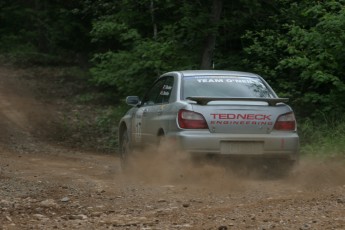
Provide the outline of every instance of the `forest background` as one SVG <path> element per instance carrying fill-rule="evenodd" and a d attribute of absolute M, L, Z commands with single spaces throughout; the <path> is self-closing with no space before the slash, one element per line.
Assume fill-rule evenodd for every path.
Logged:
<path fill-rule="evenodd" d="M 116 127 L 119 119 L 127 108 L 122 101 L 128 95 L 141 95 L 160 74 L 171 70 L 194 69 L 218 69 L 254 72 L 263 76 L 281 97 L 288 97 L 298 119 L 302 153 L 307 154 L 334 156 L 345 155 L 345 63 L 345 0 L 297 0 L 195 0 L 191 1 L 181 0 L 45 0 L 1 0 L 0 5 L 0 57 L 2 63 L 9 63 L 23 67 L 50 67 L 63 72 L 63 79 L 59 83 L 71 81 L 84 87 L 75 94 L 71 95 L 70 100 L 77 104 L 84 105 L 94 109 L 94 123 L 86 121 L 82 112 L 73 115 L 80 121 L 77 128 L 81 134 L 93 130 L 95 135 L 104 137 L 99 144 L 100 148 L 111 150 L 116 147 Z"/>

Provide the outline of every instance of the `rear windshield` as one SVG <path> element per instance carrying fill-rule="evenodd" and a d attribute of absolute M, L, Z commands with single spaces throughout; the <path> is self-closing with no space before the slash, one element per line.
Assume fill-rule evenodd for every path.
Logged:
<path fill-rule="evenodd" d="M 194 96 L 215 97 L 251 97 L 270 98 L 274 97 L 270 91 L 263 83 L 259 78 L 242 77 L 230 76 L 191 76 L 187 77 L 184 77 L 182 96 L 183 99 Z"/>

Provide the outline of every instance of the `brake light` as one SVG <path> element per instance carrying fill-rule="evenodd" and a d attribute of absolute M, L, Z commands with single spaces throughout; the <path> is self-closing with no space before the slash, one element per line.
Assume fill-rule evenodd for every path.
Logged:
<path fill-rule="evenodd" d="M 204 117 L 200 114 L 192 111 L 181 109 L 178 113 L 178 123 L 180 127 L 180 128 L 187 129 L 208 129 L 208 126 Z"/>
<path fill-rule="evenodd" d="M 277 130 L 288 131 L 292 131 L 296 130 L 296 120 L 293 112 L 289 112 L 291 113 L 284 114 L 278 117 L 278 118 L 274 126 L 274 129 Z"/>

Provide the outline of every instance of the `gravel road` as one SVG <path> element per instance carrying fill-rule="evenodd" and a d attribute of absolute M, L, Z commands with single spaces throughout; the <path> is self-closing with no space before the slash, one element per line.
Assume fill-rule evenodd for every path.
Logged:
<path fill-rule="evenodd" d="M 121 172 L 118 159 L 116 155 L 69 147 L 41 138 L 55 115 L 54 105 L 42 101 L 34 97 L 33 88 L 27 86 L 27 81 L 22 79 L 27 72 L 2 65 L 0 72 L 0 229 L 217 229 L 221 230 L 236 229 L 345 229 L 345 165 L 337 160 L 321 160 L 303 157 L 300 163 L 289 176 L 282 178 L 264 177 L 253 174 L 245 175 L 234 173 L 223 167 L 209 164 L 195 165 L 182 154 L 173 155 L 167 151 L 155 158 L 150 151 L 136 161 L 137 165 L 131 172 L 125 173 Z"/>

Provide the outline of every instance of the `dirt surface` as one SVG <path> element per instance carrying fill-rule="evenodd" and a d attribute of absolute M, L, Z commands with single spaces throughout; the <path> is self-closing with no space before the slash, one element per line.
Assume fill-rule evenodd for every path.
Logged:
<path fill-rule="evenodd" d="M 247 176 L 240 176 L 220 167 L 209 165 L 196 166 L 182 155 L 171 157 L 168 151 L 164 151 L 163 156 L 139 161 L 136 169 L 129 173 L 121 173 L 118 158 L 114 155 L 66 147 L 48 138 L 49 134 L 57 132 L 55 119 L 59 117 L 59 108 L 53 103 L 36 97 L 35 82 L 24 76 L 28 75 L 27 70 L 19 70 L 12 67 L 0 66 L 0 229 L 223 229 L 345 229 L 345 163 L 332 161 L 320 161 L 313 159 L 303 159 L 288 177 L 283 178 Z"/>

